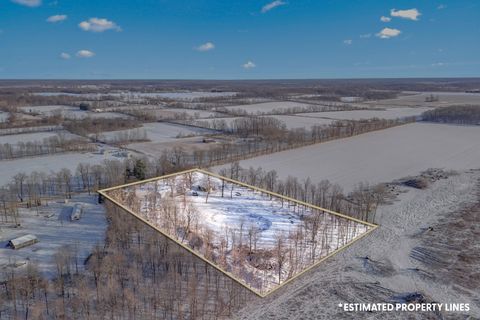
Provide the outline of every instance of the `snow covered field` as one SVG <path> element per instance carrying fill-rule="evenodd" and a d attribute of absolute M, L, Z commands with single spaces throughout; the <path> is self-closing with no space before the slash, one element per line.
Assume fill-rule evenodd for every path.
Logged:
<path fill-rule="evenodd" d="M 480 94 L 475 93 L 455 92 L 404 92 L 395 99 L 379 100 L 375 102 L 379 105 L 392 106 L 444 106 L 455 105 L 476 104 L 480 104 Z M 438 97 L 438 101 L 426 102 L 426 98 L 430 97 L 431 95 Z"/>
<path fill-rule="evenodd" d="M 173 108 L 166 108 L 162 109 L 158 109 L 154 111 L 151 112 L 154 112 L 157 116 L 170 117 L 175 116 L 175 114 L 185 114 L 185 113 L 189 116 L 195 117 L 197 119 L 204 118 L 208 118 L 215 117 L 216 113 L 214 112 L 202 110 L 189 109 Z"/>
<path fill-rule="evenodd" d="M 240 165 L 245 168 L 252 167 L 261 167 L 268 170 L 276 170 L 281 179 L 292 175 L 300 180 L 309 178 L 316 183 L 327 178 L 331 182 L 340 184 L 346 191 L 351 191 L 355 185 L 361 182 L 368 182 L 372 184 L 386 182 L 406 176 L 415 175 L 429 168 L 439 168 L 458 170 L 480 167 L 480 126 L 461 126 L 441 124 L 421 123 L 414 123 L 379 131 L 372 132 L 349 138 L 342 139 L 240 161 Z"/>
<path fill-rule="evenodd" d="M 131 118 L 128 116 L 123 114 L 112 112 L 99 112 L 83 111 L 76 107 L 71 106 L 57 105 L 51 105 L 47 106 L 36 106 L 20 107 L 21 110 L 26 113 L 39 114 L 45 117 L 49 117 L 57 114 L 61 114 L 64 118 L 73 120 L 78 119 L 84 119 L 88 117 L 97 119 L 112 118 Z"/>
<path fill-rule="evenodd" d="M 22 172 L 28 174 L 35 171 L 48 173 L 52 172 L 56 172 L 63 168 L 67 168 L 74 173 L 79 163 L 99 164 L 106 159 L 110 159 L 123 160 L 120 158 L 116 157 L 109 153 L 102 154 L 86 152 L 87 153 L 74 153 L 58 154 L 43 156 L 24 158 L 12 160 L 4 160 L 0 161 L 0 186 L 4 185 L 10 182 L 15 175 Z"/>
<path fill-rule="evenodd" d="M 194 250 L 199 254 L 228 272 L 232 273 L 250 287 L 264 294 L 296 275 L 324 257 L 369 231 L 371 226 L 315 209 L 209 175 L 200 171 L 193 171 L 158 180 L 120 188 L 105 192 L 110 196 L 173 238 Z"/>
<path fill-rule="evenodd" d="M 5 122 L 6 122 L 9 117 L 9 113 L 0 111 L 0 123 Z"/>
<path fill-rule="evenodd" d="M 428 107 L 406 108 L 402 108 L 390 108 L 383 110 L 362 110 L 342 111 L 326 112 L 304 113 L 297 114 L 296 116 L 311 118 L 333 119 L 336 120 L 356 120 L 376 118 L 387 119 L 393 119 L 417 116 L 421 115 L 423 112 L 428 111 L 434 109 Z"/>
<path fill-rule="evenodd" d="M 96 204 L 97 197 L 93 195 L 82 194 L 73 197 L 67 205 L 62 201 L 52 201 L 46 206 L 39 207 L 39 213 L 34 209 L 20 208 L 19 219 L 20 227 L 1 226 L 0 231 L 0 269 L 12 264 L 35 263 L 43 274 L 52 278 L 55 274 L 56 266 L 54 258 L 59 249 L 64 246 L 68 246 L 68 253 L 77 255 L 79 271 L 83 269 L 84 261 L 92 251 L 95 245 L 101 245 L 105 236 L 106 223 L 104 206 Z M 38 238 L 39 242 L 33 245 L 16 250 L 5 247 L 9 240 L 27 234 L 33 234 Z M 74 221 L 69 220 L 72 207 L 76 203 L 83 205 L 83 211 L 80 220 Z M 25 268 L 25 264 L 18 268 Z"/>
<path fill-rule="evenodd" d="M 287 129 L 305 128 L 306 130 L 310 130 L 311 127 L 315 125 L 327 125 L 331 124 L 335 120 L 318 117 L 312 116 L 303 116 L 303 114 L 299 114 L 297 115 L 272 115 L 267 117 L 272 117 L 277 119 L 285 123 Z M 316 114 L 323 114 L 321 113 L 313 113 Z"/>
<path fill-rule="evenodd" d="M 156 122 L 154 123 L 146 123 L 139 129 L 145 129 L 147 134 L 147 138 L 153 142 L 168 142 L 180 136 L 187 136 L 208 134 L 213 132 L 211 130 L 169 123 Z M 100 138 L 103 140 L 110 140 L 114 139 L 117 134 L 127 131 L 138 130 L 136 129 L 130 129 L 124 130 L 113 131 L 101 133 Z"/>
<path fill-rule="evenodd" d="M 138 100 L 144 98 L 166 98 L 174 100 L 183 100 L 187 101 L 200 98 L 230 97 L 236 95 L 236 92 L 210 92 L 206 91 L 176 92 L 141 92 L 129 91 L 127 92 L 110 92 L 105 94 L 101 93 L 80 93 L 82 94 L 74 93 L 52 92 L 47 92 L 35 93 L 35 95 L 46 96 L 57 96 L 62 95 L 79 97 L 83 97 L 87 99 L 99 99 L 108 96 L 112 96 L 124 100 Z"/>
<path fill-rule="evenodd" d="M 225 109 L 234 110 L 241 110 L 245 111 L 250 114 L 258 114 L 271 112 L 275 110 L 284 110 L 290 108 L 305 108 L 311 106 L 305 103 L 301 103 L 286 101 L 280 101 L 276 102 L 271 102 L 251 104 L 234 106 L 229 106 Z"/>
<path fill-rule="evenodd" d="M 41 132 L 33 133 L 29 133 L 10 135 L 6 135 L 0 136 L 0 144 L 12 144 L 34 142 L 41 142 L 45 139 L 54 137 L 58 137 L 64 140 L 85 139 L 77 135 L 71 133 L 65 130 L 59 131 Z"/>

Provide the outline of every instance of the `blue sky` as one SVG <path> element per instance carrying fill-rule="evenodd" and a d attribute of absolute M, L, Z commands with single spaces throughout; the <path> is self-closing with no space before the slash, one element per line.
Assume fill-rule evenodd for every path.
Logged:
<path fill-rule="evenodd" d="M 416 1 L 314 0 L 244 0 L 238 1 L 216 0 L 82 0 L 0 0 L 0 78 L 124 79 L 129 78 L 154 79 L 251 79 L 296 78 L 432 77 L 480 77 L 480 0 L 439 1 L 429 0 Z"/>

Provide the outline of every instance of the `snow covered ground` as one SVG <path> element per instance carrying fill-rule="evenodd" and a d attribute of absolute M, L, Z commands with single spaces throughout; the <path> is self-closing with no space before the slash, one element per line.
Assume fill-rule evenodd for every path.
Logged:
<path fill-rule="evenodd" d="M 5 122 L 6 122 L 9 116 L 9 113 L 0 111 L 0 123 Z"/>
<path fill-rule="evenodd" d="M 153 142 L 166 142 L 171 141 L 176 138 L 182 136 L 193 136 L 206 134 L 214 132 L 210 130 L 177 124 L 156 122 L 154 123 L 144 123 L 140 129 L 145 129 L 147 134 L 147 138 Z M 135 129 L 122 130 L 105 132 L 100 134 L 100 138 L 103 140 L 109 140 L 114 139 L 117 134 L 127 131 L 134 131 L 139 129 L 137 128 Z"/>
<path fill-rule="evenodd" d="M 103 243 L 106 227 L 105 210 L 103 206 L 96 203 L 96 195 L 81 194 L 74 196 L 67 205 L 62 201 L 52 201 L 46 206 L 39 207 L 38 215 L 36 208 L 30 209 L 20 208 L 19 219 L 20 226 L 16 228 L 4 225 L 0 226 L 0 269 L 5 268 L 9 265 L 16 264 L 23 265 L 17 268 L 26 268 L 26 263 L 35 263 L 43 274 L 49 277 L 54 277 L 56 268 L 54 256 L 62 246 L 68 246 L 68 250 L 72 255 L 76 252 L 79 270 L 83 269 L 84 261 L 92 251 L 95 245 Z M 27 234 L 33 234 L 38 238 L 39 242 L 33 245 L 16 250 L 6 247 L 9 240 Z M 72 206 L 76 203 L 83 205 L 83 212 L 79 220 L 71 221 L 70 216 Z"/>
<path fill-rule="evenodd" d="M 372 184 L 391 181 L 398 178 L 417 174 L 429 168 L 438 168 L 460 170 L 479 167 L 480 159 L 480 126 L 462 126 L 442 124 L 422 123 L 413 123 L 347 138 L 257 157 L 239 162 L 242 167 L 247 168 L 251 166 L 255 168 L 260 167 L 267 170 L 276 170 L 280 178 L 285 178 L 291 175 L 301 180 L 309 177 L 315 183 L 328 178 L 331 182 L 340 184 L 346 191 L 351 191 L 355 185 L 361 182 L 368 182 Z"/>
<path fill-rule="evenodd" d="M 226 261 L 223 269 L 234 274 L 250 286 L 264 294 L 329 254 L 367 232 L 372 227 L 363 224 L 292 202 L 240 185 L 224 181 L 219 178 L 195 171 L 191 173 L 177 175 L 173 177 L 131 186 L 108 192 L 110 196 L 126 206 L 163 231 L 205 257 L 219 266 L 224 255 Z M 287 247 L 294 248 L 293 239 L 298 231 L 308 232 L 308 219 L 316 216 L 320 217 L 318 230 L 312 231 L 316 236 L 297 240 L 295 253 L 288 251 L 296 257 L 284 262 L 284 269 L 277 270 L 274 254 L 278 247 L 281 238 L 282 253 L 287 255 Z M 256 255 L 265 256 L 269 267 L 261 268 L 250 263 Z M 244 255 L 244 259 L 238 259 L 237 255 Z M 310 239 L 322 239 L 321 243 Z M 252 249 L 252 236 L 255 242 Z M 207 248 L 211 246 L 212 254 Z"/>
<path fill-rule="evenodd" d="M 420 116 L 423 112 L 428 111 L 434 109 L 427 107 L 418 107 L 416 108 L 390 108 L 383 110 L 363 110 L 341 111 L 326 112 L 306 113 L 302 113 L 295 115 L 302 117 L 313 118 L 312 117 L 325 119 L 344 120 L 356 120 L 376 118 L 385 119 L 393 119 L 409 117 L 416 116 Z"/>
<path fill-rule="evenodd" d="M 0 186 L 10 183 L 15 175 L 22 172 L 28 174 L 35 171 L 48 173 L 52 172 L 56 172 L 66 167 L 74 173 L 79 163 L 98 164 L 107 159 L 123 160 L 124 159 L 115 156 L 108 152 L 104 154 L 88 152 L 84 153 L 72 153 L 58 154 L 43 156 L 24 158 L 12 160 L 4 160 L 0 161 Z"/>
<path fill-rule="evenodd" d="M 36 106 L 20 107 L 21 110 L 26 113 L 39 114 L 45 117 L 49 117 L 57 114 L 61 114 L 64 118 L 73 120 L 77 119 L 84 119 L 88 117 L 93 118 L 99 119 L 110 118 L 131 118 L 128 116 L 123 114 L 112 112 L 96 112 L 80 110 L 79 108 L 71 106 L 59 105 L 48 105 L 46 106 Z"/>
<path fill-rule="evenodd" d="M 46 96 L 54 96 L 63 95 L 79 97 L 83 97 L 87 99 L 99 99 L 103 97 L 110 96 L 116 97 L 125 100 L 138 100 L 144 98 L 166 98 L 174 100 L 183 100 L 187 101 L 200 98 L 230 97 L 236 95 L 236 92 L 210 92 L 206 91 L 164 92 L 141 92 L 130 91 L 126 92 L 111 92 L 103 94 L 104 93 L 83 93 L 79 94 L 75 93 L 51 92 L 47 92 L 35 93 L 35 95 Z"/>
<path fill-rule="evenodd" d="M 77 135 L 71 133 L 65 130 L 59 131 L 41 132 L 33 133 L 29 133 L 10 135 L 6 135 L 0 136 L 0 144 L 16 144 L 21 142 L 25 143 L 32 142 L 41 142 L 45 139 L 56 137 L 60 137 L 65 140 L 85 139 Z"/>
<path fill-rule="evenodd" d="M 438 181 L 425 190 L 403 187 L 397 200 L 391 204 L 379 206 L 377 216 L 380 227 L 362 241 L 362 245 L 354 245 L 334 256 L 319 268 L 312 270 L 267 298 L 253 300 L 234 319 L 401 319 L 467 319 L 480 317 L 480 306 L 478 302 L 478 291 L 469 290 L 450 279 L 445 279 L 433 269 L 412 258 L 411 253 L 417 246 L 423 246 L 422 239 L 425 233 L 436 232 L 436 224 L 446 216 L 450 217 L 472 203 L 478 202 L 480 170 L 461 173 Z M 360 312 L 346 312 L 337 305 L 345 303 L 377 303 L 382 302 L 405 303 L 405 297 L 418 294 L 428 302 L 447 303 L 469 303 L 470 312 L 390 312 L 382 313 Z M 475 241 L 475 234 L 468 237 L 462 236 L 462 242 Z M 453 270 L 447 265 L 444 273 L 453 274 Z M 430 255 L 431 259 L 437 262 L 438 255 Z M 468 258 L 469 263 L 479 259 L 477 257 Z M 434 226 L 434 230 L 426 232 L 430 226 Z M 456 224 L 466 223 L 457 219 Z M 472 275 L 479 272 L 472 270 Z M 424 301 L 414 300 L 418 303 Z"/>
<path fill-rule="evenodd" d="M 250 114 L 258 114 L 271 112 L 275 110 L 282 110 L 290 108 L 305 108 L 311 106 L 304 103 L 293 102 L 287 101 L 279 101 L 277 102 L 270 102 L 251 104 L 242 105 L 234 106 L 229 106 L 225 109 L 234 110 L 241 110 L 245 111 Z"/>

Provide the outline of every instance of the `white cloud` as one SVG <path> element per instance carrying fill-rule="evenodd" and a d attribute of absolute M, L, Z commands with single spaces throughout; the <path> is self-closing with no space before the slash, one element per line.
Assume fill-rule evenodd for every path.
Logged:
<path fill-rule="evenodd" d="M 368 34 L 362 34 L 358 37 L 363 38 L 369 38 L 373 35 L 370 33 L 366 33 Z"/>
<path fill-rule="evenodd" d="M 71 57 L 71 55 L 67 53 L 63 52 L 60 54 L 60 58 L 61 58 L 65 60 L 70 59 Z"/>
<path fill-rule="evenodd" d="M 419 16 L 422 14 L 415 8 L 412 9 L 402 10 L 391 9 L 390 13 L 392 17 L 397 17 L 401 18 L 406 19 L 417 21 Z"/>
<path fill-rule="evenodd" d="M 446 66 L 446 63 L 442 62 L 439 62 L 431 64 L 432 67 L 441 67 Z"/>
<path fill-rule="evenodd" d="M 437 10 L 440 10 L 448 8 L 447 7 L 447 5 L 443 4 L 441 4 L 437 6 Z"/>
<path fill-rule="evenodd" d="M 401 31 L 397 29 L 389 28 L 385 28 L 380 31 L 380 32 L 375 35 L 383 39 L 388 39 L 394 37 L 395 37 L 401 34 Z"/>
<path fill-rule="evenodd" d="M 67 19 L 67 15 L 55 15 L 48 17 L 46 21 L 52 23 L 60 22 L 65 20 Z"/>
<path fill-rule="evenodd" d="M 103 18 L 99 18 L 93 17 L 95 18 L 91 18 L 87 21 L 84 21 L 79 24 L 79 26 L 82 30 L 86 31 L 97 32 L 103 32 L 108 30 L 112 30 L 121 31 L 121 29 L 115 22 L 107 20 L 108 19 Z"/>
<path fill-rule="evenodd" d="M 342 42 L 346 45 L 351 45 L 353 42 L 353 40 L 349 39 L 347 39 Z"/>
<path fill-rule="evenodd" d="M 42 1 L 40 0 L 10 0 L 13 2 L 24 6 L 33 7 L 37 7 L 41 5 L 42 3 Z"/>
<path fill-rule="evenodd" d="M 81 50 L 76 53 L 76 56 L 80 58 L 90 58 L 94 56 L 95 54 L 94 52 L 87 50 L 83 49 L 85 50 Z"/>
<path fill-rule="evenodd" d="M 276 0 L 274 1 L 269 3 L 263 6 L 261 10 L 262 13 L 265 13 L 271 10 L 280 6 L 286 5 L 287 3 L 281 0 Z"/>
<path fill-rule="evenodd" d="M 255 63 L 251 61 L 247 61 L 246 63 L 241 66 L 245 69 L 252 69 L 256 67 L 256 64 Z"/>
<path fill-rule="evenodd" d="M 215 45 L 211 42 L 207 42 L 195 48 L 198 52 L 199 51 L 203 52 L 213 50 L 215 47 Z"/>
<path fill-rule="evenodd" d="M 383 16 L 379 19 L 383 22 L 390 22 L 391 20 L 391 18 L 389 17 Z"/>

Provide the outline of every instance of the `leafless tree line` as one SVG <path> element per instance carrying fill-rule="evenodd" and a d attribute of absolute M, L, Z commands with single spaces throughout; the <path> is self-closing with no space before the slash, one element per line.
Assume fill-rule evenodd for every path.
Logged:
<path fill-rule="evenodd" d="M 423 120 L 428 121 L 445 123 L 449 123 L 471 125 L 480 125 L 480 106 L 476 105 L 466 105 L 464 106 L 453 106 L 438 108 L 424 112 L 422 115 Z"/>
<path fill-rule="evenodd" d="M 65 135 L 60 133 L 55 136 L 45 138 L 41 141 L 18 142 L 14 144 L 6 143 L 4 144 L 0 144 L 0 160 L 11 159 L 34 156 L 66 152 L 85 151 L 91 151 L 95 150 L 95 146 L 94 146 L 84 139 L 75 138 L 71 139 Z"/>

